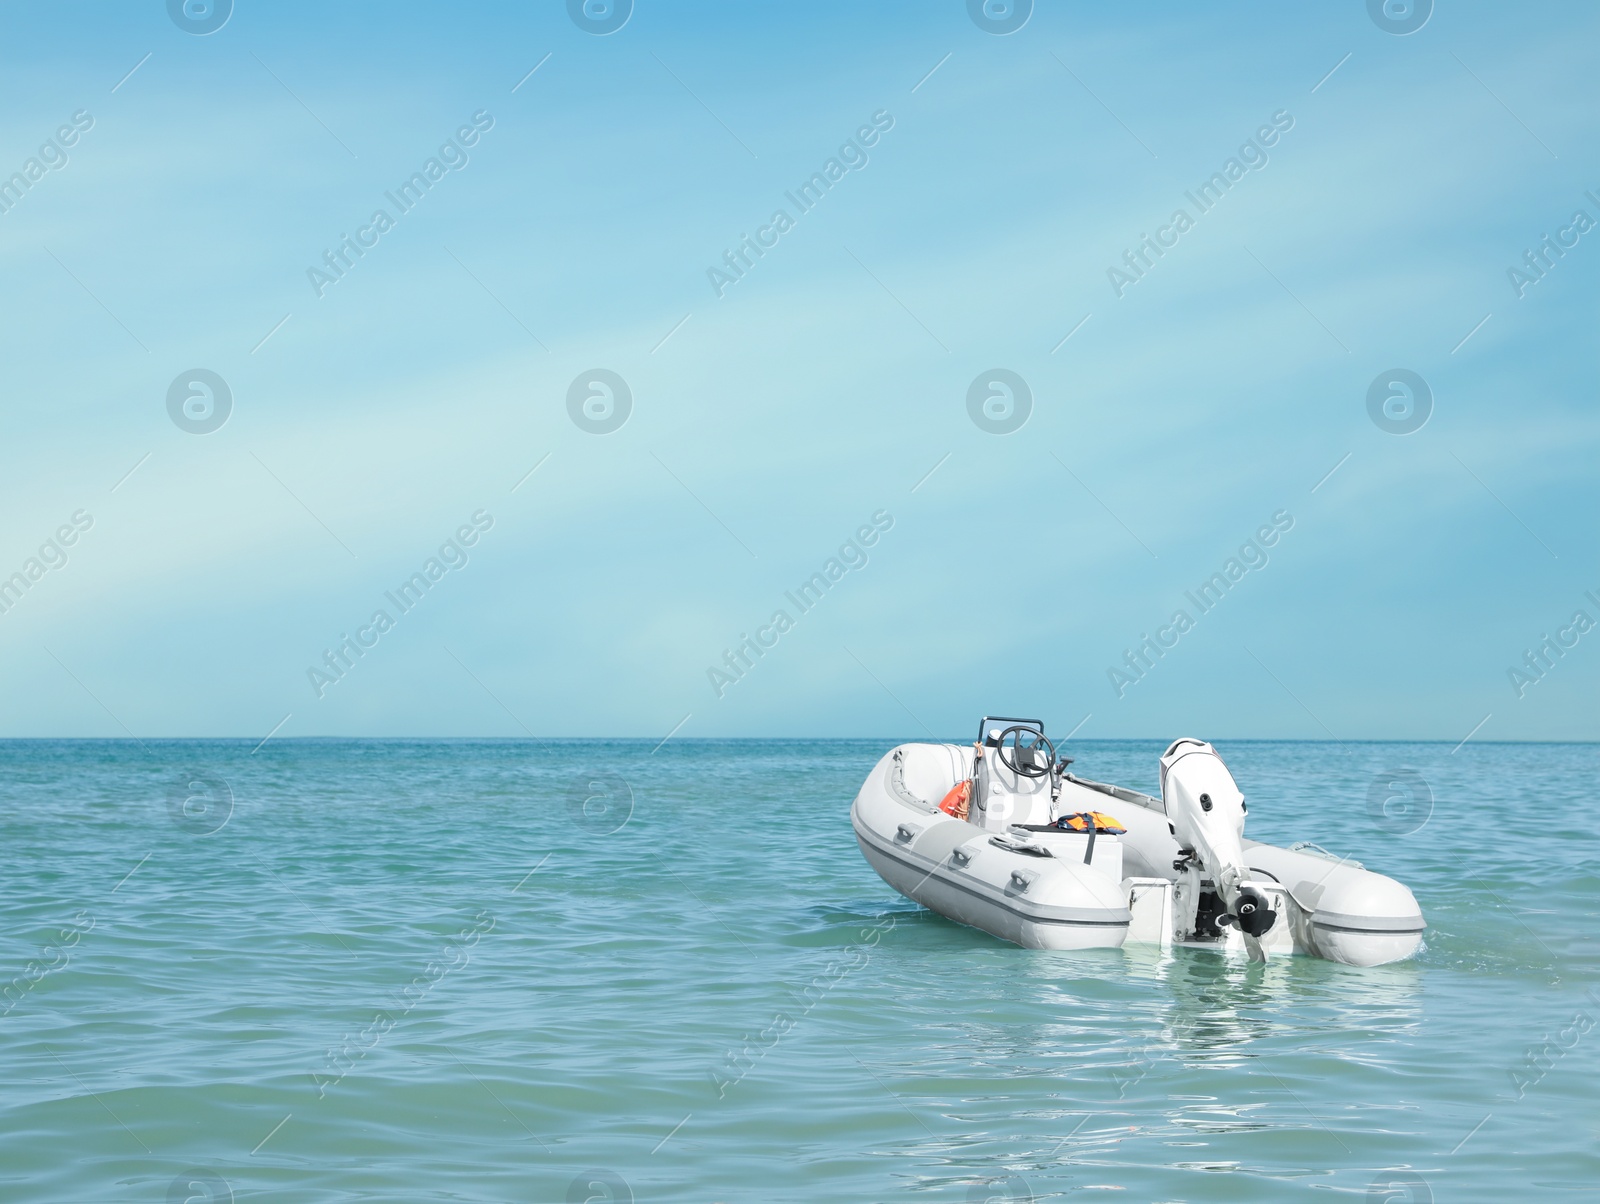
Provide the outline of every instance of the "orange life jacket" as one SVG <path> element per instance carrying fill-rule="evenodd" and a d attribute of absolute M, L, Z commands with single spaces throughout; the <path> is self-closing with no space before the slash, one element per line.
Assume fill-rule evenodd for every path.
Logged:
<path fill-rule="evenodd" d="M 957 819 L 968 819 L 970 795 L 972 783 L 969 779 L 958 783 L 948 792 L 939 805 L 939 810 Z"/>
<path fill-rule="evenodd" d="M 1058 827 L 1064 830 L 1087 832 L 1092 824 L 1096 833 L 1124 835 L 1127 829 L 1118 823 L 1115 819 L 1097 811 L 1091 811 L 1060 817 L 1056 822 Z"/>

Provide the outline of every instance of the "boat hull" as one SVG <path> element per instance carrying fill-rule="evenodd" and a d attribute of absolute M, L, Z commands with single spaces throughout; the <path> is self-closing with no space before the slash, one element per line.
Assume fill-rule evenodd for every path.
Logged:
<path fill-rule="evenodd" d="M 1132 914 L 1120 899 L 1116 883 L 1107 877 L 1098 887 L 1075 880 L 1030 882 L 1026 892 L 1036 897 L 1024 899 L 1009 881 L 1013 872 L 1026 873 L 1036 869 L 1019 856 L 995 849 L 988 859 L 979 848 L 965 867 L 942 865 L 913 851 L 885 848 L 869 833 L 857 830 L 857 840 L 867 861 L 889 885 L 910 899 L 950 919 L 1027 948 L 1067 950 L 1120 947 L 1126 939 Z M 950 819 L 947 823 L 969 828 L 963 821 Z"/>
<path fill-rule="evenodd" d="M 887 752 L 869 775 L 852 805 L 852 826 L 867 863 L 896 891 L 945 917 L 1030 949 L 1116 948 L 1130 943 L 1197 946 L 1244 954 L 1243 940 L 1235 927 L 1206 942 L 1180 938 L 1184 884 L 1174 866 L 1180 852 L 1160 799 L 1069 775 L 1055 809 L 1057 813 L 1098 810 L 1112 815 L 1129 830 L 1120 838 L 1102 836 L 1090 847 L 1083 836 L 1030 834 L 950 817 L 934 802 L 972 773 L 972 749 L 956 745 L 906 744 Z M 1347 859 L 1297 847 L 1289 849 L 1243 840 L 1250 875 L 1281 913 L 1265 944 L 1274 954 L 1297 953 L 1360 967 L 1403 960 L 1418 952 L 1426 925 L 1413 894 L 1404 885 Z M 1052 857 L 1017 850 L 1019 840 L 1049 846 Z M 1014 822 L 1044 822 L 1048 815 L 1012 816 Z"/>
<path fill-rule="evenodd" d="M 971 752 L 954 746 L 904 745 L 881 759 L 852 806 L 852 822 L 862 853 L 878 874 L 901 894 L 953 920 L 1031 949 L 1116 948 L 1124 943 L 1132 917 L 1119 879 L 1096 865 L 1012 851 L 994 842 L 998 833 L 946 815 L 917 791 L 936 787 L 949 775 L 938 797 L 969 772 Z M 927 764 L 936 757 L 942 767 Z"/>

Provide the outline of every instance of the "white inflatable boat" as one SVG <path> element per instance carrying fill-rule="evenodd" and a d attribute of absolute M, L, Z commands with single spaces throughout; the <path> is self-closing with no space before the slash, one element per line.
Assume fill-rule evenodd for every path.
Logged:
<path fill-rule="evenodd" d="M 1300 953 L 1362 967 L 1394 962 L 1416 953 L 1426 924 L 1408 887 L 1306 843 L 1283 849 L 1242 838 L 1247 803 L 1213 747 L 1194 738 L 1175 741 L 1160 758 L 1161 799 L 1070 774 L 1037 720 L 985 717 L 974 746 L 905 743 L 879 760 L 855 799 L 850 817 L 866 861 L 899 893 L 956 921 L 1029 948 L 1072 949 L 1174 944 L 1242 952 L 1259 961 L 1274 953 Z"/>

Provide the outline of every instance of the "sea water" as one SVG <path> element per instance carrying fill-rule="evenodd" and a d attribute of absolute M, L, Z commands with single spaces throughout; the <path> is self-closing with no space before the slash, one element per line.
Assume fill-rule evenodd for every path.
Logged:
<path fill-rule="evenodd" d="M 1406 963 L 1364 970 L 1301 957 L 1254 966 L 1207 951 L 1025 952 L 902 900 L 863 861 L 849 827 L 849 801 L 890 741 L 269 741 L 11 741 L 0 747 L 0 1199 L 7 1201 L 1025 1201 L 1076 1198 L 1171 1201 L 1594 1199 L 1600 1178 L 1597 745 L 1220 743 L 1250 803 L 1248 835 L 1275 843 L 1313 841 L 1411 885 L 1430 924 L 1423 953 Z M 1083 775 L 1153 791 L 1160 744 L 1076 742 L 1071 750 Z"/>

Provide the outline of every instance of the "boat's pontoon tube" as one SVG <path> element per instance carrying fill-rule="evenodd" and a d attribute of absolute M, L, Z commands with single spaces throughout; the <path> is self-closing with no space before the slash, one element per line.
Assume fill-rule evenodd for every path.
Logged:
<path fill-rule="evenodd" d="M 1243 838 L 1247 802 L 1215 749 L 1196 739 L 1174 741 L 1160 760 L 1161 799 L 1072 775 L 1036 721 L 985 717 L 974 745 L 906 744 L 892 750 L 877 764 L 855 799 L 851 820 L 863 853 L 880 875 L 904 895 L 950 918 L 1028 947 L 1067 949 L 1173 943 L 1243 951 L 1256 959 L 1291 951 L 1364 966 L 1400 960 L 1417 951 L 1425 925 L 1412 893 L 1398 882 L 1304 844 L 1282 849 Z"/>

